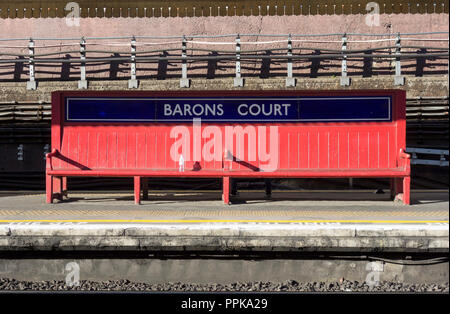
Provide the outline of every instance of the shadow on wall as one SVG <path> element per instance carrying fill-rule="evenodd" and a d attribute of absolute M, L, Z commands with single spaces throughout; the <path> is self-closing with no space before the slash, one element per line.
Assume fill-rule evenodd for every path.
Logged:
<path fill-rule="evenodd" d="M 293 60 L 293 76 L 304 78 L 333 77 L 341 75 L 341 61 L 326 57 L 327 52 L 317 49 L 306 53 L 306 57 L 300 60 Z M 217 51 L 213 51 L 198 57 L 207 57 L 207 60 L 187 61 L 187 75 L 191 78 L 205 78 L 209 79 L 234 77 L 236 65 L 234 61 L 218 58 L 225 55 Z M 262 78 L 283 77 L 287 75 L 287 61 L 270 57 L 281 55 L 268 50 L 258 55 L 265 57 L 257 60 L 243 58 L 241 62 L 241 72 L 243 77 L 257 77 Z M 371 58 L 372 52 L 365 52 L 368 57 L 358 58 L 349 58 L 347 62 L 348 76 L 357 77 L 390 76 L 395 75 L 395 60 L 389 59 Z M 99 62 L 91 62 L 86 65 L 86 75 L 88 80 L 128 80 L 130 76 L 130 63 L 125 61 L 117 60 L 104 61 L 103 57 Z M 448 71 L 448 58 L 423 56 L 402 61 L 402 75 L 421 77 L 429 75 L 446 75 Z M 162 59 L 137 62 L 137 78 L 162 80 L 172 78 L 181 78 L 181 64 L 179 60 Z M 56 62 L 54 63 L 35 64 L 36 81 L 75 81 L 80 79 L 80 64 L 73 62 Z M 0 67 L 0 82 L 19 82 L 28 80 L 29 67 L 27 62 L 23 62 L 24 57 L 20 56 L 16 60 L 20 62 L 2 63 Z M 154 54 L 141 57 L 161 57 L 165 58 L 178 57 L 178 55 L 164 51 L 156 55 Z M 110 58 L 130 57 L 128 55 L 115 52 L 106 56 Z M 66 60 L 79 56 L 67 54 L 59 59 Z M 424 54 L 428 52 L 426 48 L 421 48 L 415 53 Z M 322 54 L 325 58 L 314 58 Z"/>

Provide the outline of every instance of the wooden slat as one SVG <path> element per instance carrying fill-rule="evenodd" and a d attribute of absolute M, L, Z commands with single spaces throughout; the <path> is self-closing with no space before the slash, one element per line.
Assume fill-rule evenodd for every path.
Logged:
<path fill-rule="evenodd" d="M 298 14 L 304 15 L 308 15 L 309 9 L 308 3 L 305 2 L 307 1 L 299 1 L 300 3 L 300 13 Z"/>
<path fill-rule="evenodd" d="M 41 18 L 45 18 L 49 17 L 49 10 L 48 3 L 47 1 L 43 1 L 42 3 L 40 15 Z"/>
<path fill-rule="evenodd" d="M 348 1 L 342 1 L 343 3 L 343 14 L 344 14 L 348 15 L 351 14 L 351 6 L 350 6 Z"/>
<path fill-rule="evenodd" d="M 395 1 L 396 0 L 385 0 L 384 3 L 384 10 L 380 10 L 383 12 L 381 13 L 388 14 L 392 14 L 393 12 L 393 5 Z"/>
<path fill-rule="evenodd" d="M 327 15 L 334 15 L 334 2 L 333 0 L 329 0 L 327 1 L 326 2 L 326 7 Z"/>
<path fill-rule="evenodd" d="M 88 12 L 89 4 L 84 1 L 82 2 L 78 2 L 80 6 L 80 11 L 81 9 L 80 15 L 83 19 L 84 18 L 88 17 Z"/>
<path fill-rule="evenodd" d="M 358 1 L 358 12 L 354 12 L 354 14 L 367 14 L 367 12 L 366 7 L 368 2 L 371 2 L 366 0 L 365 0 L 362 0 Z"/>
<path fill-rule="evenodd" d="M 402 1 L 401 4 L 401 13 L 404 14 L 408 14 L 409 12 L 409 7 L 408 3 L 409 5 L 408 1 Z"/>
<path fill-rule="evenodd" d="M 192 6 L 186 6 L 186 10 L 185 11 L 188 17 L 189 16 L 193 16 L 193 11 L 194 11 Z"/>
<path fill-rule="evenodd" d="M 269 2 L 270 7 L 268 12 L 270 16 L 283 16 L 284 14 L 284 1 L 278 0 L 273 0 Z"/>
<path fill-rule="evenodd" d="M 323 0 L 321 0 L 320 2 L 319 0 L 318 7 L 318 14 L 322 15 L 326 15 L 327 14 L 327 10 L 326 6 L 327 2 Z"/>
<path fill-rule="evenodd" d="M 402 11 L 402 5 L 401 1 L 395 1 L 393 5 L 393 13 L 396 14 L 400 14 Z"/>
<path fill-rule="evenodd" d="M 217 11 L 219 12 L 219 16 L 227 16 L 228 12 L 227 14 L 227 7 L 226 9 L 227 3 L 225 2 L 221 2 L 217 3 Z"/>
<path fill-rule="evenodd" d="M 366 14 L 366 5 L 370 0 L 260 0 L 218 0 L 214 1 L 198 0 L 130 0 L 126 1 L 114 0 L 107 1 L 103 0 L 94 1 L 88 0 L 77 0 L 82 9 L 82 17 L 159 17 L 194 16 L 194 6 L 196 9 L 195 16 L 223 16 L 276 15 L 280 16 L 284 15 L 347 14 Z M 63 17 L 67 14 L 63 9 L 69 1 L 63 0 L 46 0 L 40 1 L 22 0 L 8 1 L 4 0 L 0 5 L 0 18 Z M 380 13 L 394 14 L 423 14 L 448 13 L 448 1 L 444 0 L 379 0 L 380 8 Z M 103 7 L 107 7 L 106 14 L 103 13 Z M 174 8 L 169 13 L 168 7 Z"/>
<path fill-rule="evenodd" d="M 414 14 L 418 13 L 419 6 L 418 8 L 419 1 L 417 0 L 414 0 L 410 1 L 410 14 Z"/>
<path fill-rule="evenodd" d="M 30 3 L 28 3 L 24 5 L 25 12 L 24 13 L 24 17 L 27 18 L 32 18 L 33 10 L 32 11 L 33 5 Z"/>
<path fill-rule="evenodd" d="M 438 14 L 443 12 L 443 7 L 442 2 L 444 1 L 436 1 L 436 4 L 435 13 L 439 13 Z"/>
<path fill-rule="evenodd" d="M 269 5 L 268 14 L 270 16 L 274 16 L 279 14 L 277 14 L 278 8 L 278 6 L 277 1 L 271 1 L 266 4 Z M 277 5 L 277 9 L 276 7 Z"/>
<path fill-rule="evenodd" d="M 169 1 L 167 5 L 168 9 L 168 17 L 177 17 L 177 13 L 178 13 L 177 9 L 176 9 L 178 5 L 177 2 L 173 1 Z M 170 11 L 169 9 L 170 7 Z"/>
<path fill-rule="evenodd" d="M 286 13 L 284 14 L 289 16 L 293 14 L 293 5 L 292 1 L 284 1 L 285 8 L 284 12 Z"/>
<path fill-rule="evenodd" d="M 335 10 L 335 14 L 339 15 L 343 14 L 343 4 L 344 6 L 343 2 L 345 2 L 341 0 L 338 0 L 334 1 L 336 6 Z"/>
<path fill-rule="evenodd" d="M 429 14 L 433 14 L 435 10 L 435 3 L 436 5 L 435 1 L 431 1 L 429 0 L 426 4 L 427 6 L 427 10 L 425 11 Z"/>
<path fill-rule="evenodd" d="M 243 3 L 239 2 L 237 2 L 236 5 L 236 15 L 239 16 L 243 16 L 244 14 L 245 9 L 245 5 Z"/>
<path fill-rule="evenodd" d="M 65 5 L 64 3 L 58 3 L 56 9 L 57 9 L 56 12 L 56 16 L 59 18 L 64 18 L 66 16 Z"/>
<path fill-rule="evenodd" d="M 106 14 L 106 10 L 103 8 L 107 7 L 108 0 L 99 0 L 97 1 L 95 6 L 97 10 L 96 11 L 96 17 L 103 18 L 104 18 Z M 84 5 L 82 4 L 81 4 L 82 6 Z"/>
<path fill-rule="evenodd" d="M 122 9 L 122 13 L 123 13 L 122 17 L 126 17 L 135 18 L 137 16 L 136 11 L 136 7 L 132 6 L 134 7 L 125 7 Z"/>
<path fill-rule="evenodd" d="M 88 11 L 87 13 L 90 18 L 94 18 L 98 16 L 97 15 L 98 11 L 96 10 L 98 6 L 93 4 L 92 2 L 88 7 Z"/>
<path fill-rule="evenodd" d="M 112 16 L 112 7 L 108 6 L 105 6 L 106 9 L 104 15 L 107 18 L 111 18 Z"/>
<path fill-rule="evenodd" d="M 178 12 L 178 16 L 181 17 L 186 17 L 187 15 L 187 7 L 185 6 L 180 6 Z"/>
<path fill-rule="evenodd" d="M 48 1 L 48 5 L 49 9 L 48 17 L 53 18 L 57 17 L 56 13 L 57 1 Z"/>
<path fill-rule="evenodd" d="M 139 2 L 139 4 L 137 6 L 137 17 L 141 18 L 145 17 L 145 3 L 141 2 Z"/>
<path fill-rule="evenodd" d="M 261 8 L 260 13 L 261 16 L 267 16 L 268 14 L 267 1 L 261 1 L 260 4 Z M 252 15 L 257 15 L 257 11 L 253 10 Z M 258 7 L 258 5 L 255 5 L 256 10 Z"/>
<path fill-rule="evenodd" d="M 206 9 L 209 11 L 210 16 L 216 17 L 219 16 L 218 7 L 217 2 L 211 2 L 213 1 L 209 2 L 208 6 L 205 6 L 208 8 L 209 5 L 210 9 Z"/>
<path fill-rule="evenodd" d="M 423 1 L 419 1 L 419 4 L 418 11 L 421 15 L 422 14 L 426 13 L 426 10 L 425 1 L 421 0 Z"/>
<path fill-rule="evenodd" d="M 23 18 L 25 17 L 25 13 L 24 9 L 25 7 L 23 3 L 22 3 L 18 5 L 17 5 L 15 9 L 16 13 L 16 18 Z"/>
<path fill-rule="evenodd" d="M 234 0 L 233 2 L 231 2 L 228 9 L 227 16 L 238 16 L 237 12 L 238 6 L 238 2 L 237 4 Z"/>
<path fill-rule="evenodd" d="M 116 1 L 111 1 L 110 7 L 111 5 L 112 9 L 112 17 L 116 17 L 114 18 L 120 17 L 121 13 L 120 11 L 121 5 Z"/>
<path fill-rule="evenodd" d="M 7 18 L 8 16 L 8 8 L 9 8 L 8 4 L 4 2 L 0 2 L 0 18 Z"/>
<path fill-rule="evenodd" d="M 310 0 L 306 1 L 308 2 L 308 15 L 314 15 L 318 14 L 318 8 L 317 1 L 308 1 Z"/>
<path fill-rule="evenodd" d="M 261 8 L 263 5 L 258 1 L 254 0 L 249 3 L 248 6 L 248 16 L 252 16 L 250 15 L 256 16 L 254 15 L 259 15 L 260 9 L 259 11 L 258 5 L 261 5 Z"/>

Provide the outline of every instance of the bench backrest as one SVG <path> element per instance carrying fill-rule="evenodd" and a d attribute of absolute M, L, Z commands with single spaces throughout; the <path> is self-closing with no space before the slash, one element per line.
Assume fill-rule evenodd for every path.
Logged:
<path fill-rule="evenodd" d="M 53 92 L 52 97 L 52 148 L 58 150 L 61 156 L 53 162 L 53 169 L 108 170 L 123 169 L 175 170 L 180 168 L 180 155 L 183 155 L 185 169 L 220 170 L 227 166 L 224 157 L 234 156 L 234 161 L 229 164 L 231 170 L 250 170 L 272 168 L 276 157 L 276 170 L 317 169 L 337 170 L 348 169 L 392 169 L 397 167 L 399 150 L 405 148 L 405 109 L 406 103 L 405 92 L 400 90 L 384 90 L 380 91 L 206 91 L 184 92 L 104 92 L 83 91 Z M 191 120 L 194 116 L 201 119 L 201 125 L 197 119 L 194 125 Z M 271 132 L 277 136 L 271 139 Z"/>

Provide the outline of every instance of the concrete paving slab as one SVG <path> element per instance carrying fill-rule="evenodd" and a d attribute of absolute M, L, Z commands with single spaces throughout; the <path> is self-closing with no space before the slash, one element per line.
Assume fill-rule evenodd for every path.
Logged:
<path fill-rule="evenodd" d="M 373 194 L 367 191 L 349 192 L 330 191 L 324 192 L 281 192 L 270 200 L 261 199 L 261 192 L 241 192 L 239 197 L 250 201 L 230 206 L 224 205 L 214 198 L 221 193 L 213 192 L 176 192 L 160 193 L 153 197 L 161 199 L 148 201 L 139 206 L 132 204 L 133 196 L 110 193 L 74 193 L 68 201 L 55 204 L 45 204 L 42 194 L 4 194 L 0 199 L 0 251 L 33 250 L 59 251 L 83 250 L 190 251 L 301 252 L 334 251 L 379 252 L 448 252 L 449 245 L 448 204 L 448 192 L 414 191 L 415 203 L 411 206 L 399 205 L 391 201 L 384 195 Z M 367 195 L 374 200 L 366 201 Z"/>
<path fill-rule="evenodd" d="M 132 196 L 125 193 L 73 193 L 68 200 L 55 204 L 44 204 L 44 194 L 0 194 L 0 221 L 35 222 L 97 222 L 112 223 L 135 222 L 177 222 L 183 223 L 196 222 L 233 222 L 237 221 L 256 222 L 291 222 L 295 223 L 308 222 L 344 222 L 367 223 L 376 222 L 403 223 L 448 223 L 449 215 L 448 191 L 413 191 L 412 196 L 414 200 L 413 205 L 407 206 L 390 201 L 389 196 L 382 194 L 374 194 L 370 191 L 332 191 L 310 192 L 300 191 L 276 192 L 271 200 L 265 200 L 261 192 L 242 192 L 232 206 L 222 205 L 219 192 L 182 192 L 176 191 L 155 193 L 149 197 L 153 200 L 143 202 L 140 206 L 134 205 Z"/>

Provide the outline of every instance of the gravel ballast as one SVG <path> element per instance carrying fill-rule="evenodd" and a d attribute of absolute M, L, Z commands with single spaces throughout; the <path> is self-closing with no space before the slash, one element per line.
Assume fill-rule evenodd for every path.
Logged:
<path fill-rule="evenodd" d="M 398 292 L 439 293 L 449 293 L 449 283 L 441 284 L 426 283 L 422 284 L 410 284 L 394 282 L 381 282 L 375 286 L 370 286 L 364 282 L 350 281 L 342 279 L 337 282 L 311 282 L 301 283 L 294 280 L 289 280 L 281 283 L 267 282 L 239 282 L 228 284 L 205 284 L 183 283 L 178 282 L 174 283 L 152 284 L 132 282 L 128 280 L 108 281 L 98 282 L 81 280 L 78 286 L 69 287 L 64 281 L 42 281 L 38 282 L 24 281 L 19 281 L 14 279 L 0 278 L 0 291 L 138 291 L 195 292 L 302 292 Z"/>

